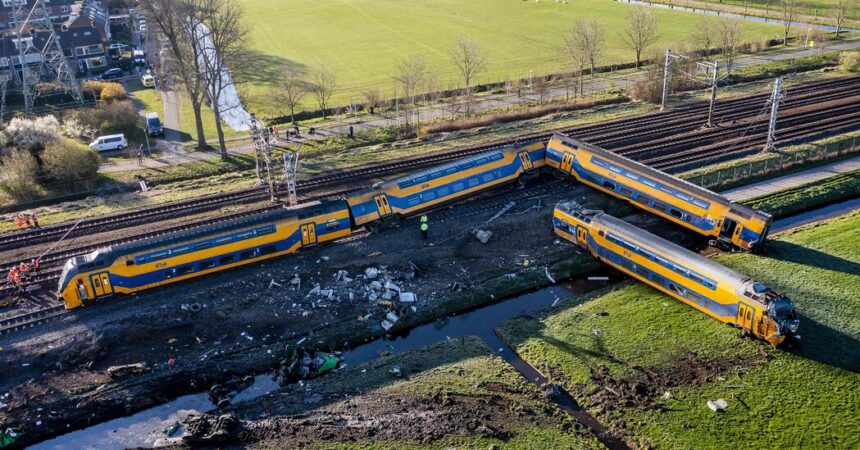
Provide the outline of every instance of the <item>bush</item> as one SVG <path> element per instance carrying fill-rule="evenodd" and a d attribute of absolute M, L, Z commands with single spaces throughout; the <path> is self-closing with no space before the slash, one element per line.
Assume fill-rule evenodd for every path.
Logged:
<path fill-rule="evenodd" d="M 59 132 L 60 129 L 59 122 L 53 115 L 47 115 L 33 119 L 13 118 L 9 123 L 3 133 L 3 137 L 6 146 L 22 150 L 40 150 L 48 145 L 58 142 L 61 138 Z"/>
<path fill-rule="evenodd" d="M 853 52 L 845 52 L 841 54 L 840 59 L 840 63 L 841 69 L 846 71 L 853 72 L 860 72 L 860 52 L 855 51 Z"/>
<path fill-rule="evenodd" d="M 107 85 L 102 88 L 99 96 L 100 100 L 105 102 L 109 102 L 120 101 L 128 99 L 127 93 L 125 89 L 121 84 L 117 83 L 106 83 Z"/>
<path fill-rule="evenodd" d="M 47 175 L 58 183 L 65 184 L 93 179 L 97 174 L 100 162 L 99 156 L 79 143 L 66 139 L 47 148 L 42 155 L 43 167 Z"/>
<path fill-rule="evenodd" d="M 2 168 L 2 177 L 0 177 L 0 188 L 16 201 L 25 201 L 39 198 L 43 193 L 36 179 L 38 172 L 38 164 L 36 160 L 30 152 L 26 150 L 16 150 L 3 158 L 0 165 Z"/>
<path fill-rule="evenodd" d="M 128 139 L 137 140 L 143 140 L 142 120 L 130 100 L 126 100 L 100 104 L 94 108 L 83 108 L 71 111 L 64 117 L 66 125 L 65 132 L 67 136 L 79 139 L 89 139 L 97 135 L 102 135 L 124 133 Z"/>

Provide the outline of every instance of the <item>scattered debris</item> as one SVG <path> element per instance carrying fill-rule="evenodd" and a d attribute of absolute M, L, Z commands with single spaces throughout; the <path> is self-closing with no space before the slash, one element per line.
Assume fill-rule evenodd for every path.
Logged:
<path fill-rule="evenodd" d="M 177 421 L 163 430 L 163 434 L 164 434 L 169 437 L 171 437 L 176 434 L 179 429 L 181 428 L 181 424 Z"/>
<path fill-rule="evenodd" d="M 724 410 L 728 405 L 727 401 L 723 399 L 719 399 L 715 401 L 708 400 L 707 403 L 708 408 L 715 412 L 718 412 Z"/>
<path fill-rule="evenodd" d="M 488 223 L 502 216 L 516 205 L 516 202 L 509 202 L 504 205 L 504 207 L 493 216 L 484 223 Z"/>
<path fill-rule="evenodd" d="M 549 267 L 545 267 L 545 272 L 546 276 L 551 283 L 555 284 L 556 282 L 556 281 L 552 276 L 549 271 Z"/>
<path fill-rule="evenodd" d="M 609 277 L 605 276 L 590 276 L 586 278 L 589 280 L 587 281 L 608 281 L 609 279 Z"/>
<path fill-rule="evenodd" d="M 389 371 L 389 375 L 390 374 L 395 377 L 398 378 L 402 377 L 403 373 L 401 364 L 396 364 L 396 365 L 392 367 Z"/>
<path fill-rule="evenodd" d="M 242 378 L 232 378 L 223 383 L 213 385 L 209 391 L 210 400 L 219 408 L 224 408 L 229 406 L 231 399 L 247 388 L 254 384 L 254 376 L 248 375 Z"/>
<path fill-rule="evenodd" d="M 603 311 L 599 311 L 594 315 L 604 317 L 609 315 L 610 314 L 606 311 L 605 311 L 601 310 Z"/>
<path fill-rule="evenodd" d="M 417 301 L 417 297 L 416 294 L 409 292 L 401 292 L 399 295 L 399 301 L 402 303 L 413 303 Z"/>
<path fill-rule="evenodd" d="M 377 268 L 373 267 L 369 267 L 365 269 L 365 277 L 368 279 L 373 279 L 377 278 L 379 274 L 379 270 Z"/>
<path fill-rule="evenodd" d="M 281 386 L 300 380 L 313 378 L 336 368 L 342 359 L 332 353 L 322 352 L 309 352 L 300 347 L 293 350 L 290 357 L 281 361 L 280 366 L 275 375 L 275 381 Z"/>
<path fill-rule="evenodd" d="M 270 289 L 274 286 L 280 287 L 284 287 L 282 285 L 278 283 L 273 279 L 272 278 L 268 286 L 268 289 Z"/>
<path fill-rule="evenodd" d="M 108 376 L 115 379 L 122 378 L 134 374 L 142 373 L 143 371 L 147 370 L 147 366 L 145 362 L 141 362 L 139 363 L 130 364 L 108 367 L 107 372 Z"/>
<path fill-rule="evenodd" d="M 673 398 L 673 394 L 669 391 L 666 391 L 662 396 L 663 399 L 668 400 Z"/>
<path fill-rule="evenodd" d="M 486 244 L 492 236 L 493 234 L 491 231 L 476 229 L 472 232 L 475 236 L 482 244 Z"/>
<path fill-rule="evenodd" d="M 209 414 L 191 415 L 185 420 L 185 431 L 182 436 L 183 443 L 215 443 L 228 441 L 237 437 L 241 423 L 233 414 L 228 414 L 217 416 Z"/>

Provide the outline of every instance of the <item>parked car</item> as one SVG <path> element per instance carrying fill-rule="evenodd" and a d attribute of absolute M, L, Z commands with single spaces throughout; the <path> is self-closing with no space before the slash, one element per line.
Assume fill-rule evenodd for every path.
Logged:
<path fill-rule="evenodd" d="M 145 87 L 155 87 L 155 79 L 152 75 L 148 74 L 144 74 L 141 78 L 141 84 Z"/>
<path fill-rule="evenodd" d="M 125 75 L 123 70 L 119 68 L 111 68 L 104 72 L 99 78 L 104 81 L 106 80 L 110 80 L 122 78 Z"/>
<path fill-rule="evenodd" d="M 150 112 L 146 114 L 146 123 L 147 131 L 150 136 L 160 136 L 164 133 L 162 124 L 158 115 L 156 112 Z"/>
<path fill-rule="evenodd" d="M 96 139 L 89 144 L 89 149 L 97 152 L 120 151 L 127 147 L 128 143 L 123 133 L 122 134 L 109 135 L 97 137 Z"/>
<path fill-rule="evenodd" d="M 133 53 L 133 60 L 134 64 L 140 66 L 144 66 L 146 65 L 146 61 L 145 54 L 143 50 L 134 50 Z"/>

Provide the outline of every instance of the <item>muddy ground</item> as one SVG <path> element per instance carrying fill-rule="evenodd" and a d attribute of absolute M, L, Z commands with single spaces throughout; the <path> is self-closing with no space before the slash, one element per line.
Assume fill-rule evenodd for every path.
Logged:
<path fill-rule="evenodd" d="M 212 384 L 235 375 L 269 372 L 301 342 L 304 347 L 328 350 L 341 349 L 384 334 L 381 321 L 392 307 L 402 316 L 394 331 L 549 283 L 544 272 L 548 269 L 559 278 L 586 271 L 597 265 L 588 255 L 576 255 L 571 247 L 558 241 L 551 231 L 551 211 L 557 201 L 574 199 L 622 217 L 632 211 L 620 202 L 572 183 L 548 179 L 530 181 L 528 187 L 498 192 L 465 205 L 448 208 L 430 214 L 430 240 L 422 243 L 415 219 L 373 234 L 365 233 L 284 258 L 81 308 L 59 321 L 0 338 L 4 363 L 0 371 L 0 397 L 7 406 L 0 410 L 0 420 L 7 426 L 19 426 L 25 433 L 19 444 L 28 444 L 155 405 L 179 395 L 206 390 Z M 144 373 L 111 380 L 106 371 L 111 366 L 141 362 L 149 367 Z M 415 303 L 400 303 L 396 295 L 391 300 L 374 284 L 388 281 L 417 296 Z M 652 230 L 666 230 L 663 221 L 638 213 L 627 219 Z M 488 243 L 482 244 L 469 231 L 475 227 L 494 232 Z M 515 205 L 493 222 L 486 222 L 512 201 Z M 369 267 L 379 272 L 372 280 L 365 274 Z M 679 231 L 678 238 L 690 240 L 690 236 Z M 298 277 L 300 285 L 290 283 Z"/>

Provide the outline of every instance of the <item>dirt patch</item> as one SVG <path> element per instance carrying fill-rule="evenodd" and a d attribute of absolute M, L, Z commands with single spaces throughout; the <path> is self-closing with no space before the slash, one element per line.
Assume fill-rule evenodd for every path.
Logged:
<path fill-rule="evenodd" d="M 592 371 L 591 378 L 599 387 L 588 396 L 594 406 L 604 412 L 633 407 L 652 409 L 665 409 L 660 400 L 671 394 L 671 388 L 683 386 L 699 386 L 725 375 L 739 367 L 745 367 L 767 358 L 766 354 L 754 359 L 744 358 L 720 359 L 704 358 L 692 352 L 680 356 L 671 363 L 658 368 L 634 367 L 639 372 L 633 376 L 620 379 L 612 377 L 609 369 L 604 366 Z"/>

